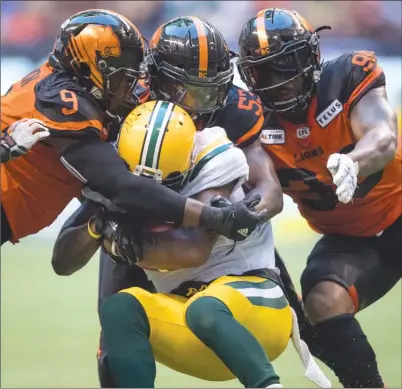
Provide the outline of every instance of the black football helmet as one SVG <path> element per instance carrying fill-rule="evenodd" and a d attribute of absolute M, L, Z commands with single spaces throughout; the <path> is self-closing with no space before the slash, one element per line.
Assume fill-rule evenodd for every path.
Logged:
<path fill-rule="evenodd" d="M 160 26 L 156 31 L 151 39 L 146 62 L 148 68 L 150 89 L 155 93 L 156 98 L 167 100 L 179 105 L 192 115 L 193 119 L 210 116 L 224 104 L 233 79 L 234 71 L 230 53 L 226 42 L 221 33 L 212 25 L 195 17 L 178 17 Z"/>
<path fill-rule="evenodd" d="M 124 112 L 128 112 L 142 101 L 147 93 L 145 85 L 138 81 L 145 78 L 145 74 L 141 70 L 140 65 L 144 59 L 144 41 L 138 29 L 127 19 L 121 15 L 107 10 L 95 9 L 80 12 L 72 16 L 63 23 L 48 62 L 53 66 L 69 73 L 80 81 L 83 85 L 97 100 L 100 106 L 112 117 L 118 114 L 124 106 Z"/>
<path fill-rule="evenodd" d="M 239 40 L 239 58 L 237 64 L 240 75 L 250 90 L 258 96 L 267 110 L 279 112 L 284 115 L 294 116 L 305 111 L 308 106 L 312 94 L 320 78 L 321 69 L 318 32 L 331 27 L 323 27 L 313 30 L 304 18 L 296 12 L 283 9 L 270 8 L 262 10 L 247 22 L 242 31 Z"/>

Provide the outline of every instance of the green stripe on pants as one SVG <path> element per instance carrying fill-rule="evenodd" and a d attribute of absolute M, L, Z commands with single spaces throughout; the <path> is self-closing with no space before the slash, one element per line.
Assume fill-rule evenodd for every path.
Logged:
<path fill-rule="evenodd" d="M 253 305 L 267 307 L 277 309 L 282 309 L 288 306 L 288 302 L 284 294 L 282 289 L 279 285 L 274 282 L 270 280 L 266 280 L 261 282 L 238 281 L 225 284 L 237 290 L 246 297 Z"/>

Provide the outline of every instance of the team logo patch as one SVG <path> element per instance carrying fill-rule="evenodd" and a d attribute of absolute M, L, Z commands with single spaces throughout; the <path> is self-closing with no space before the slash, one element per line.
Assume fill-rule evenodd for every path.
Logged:
<path fill-rule="evenodd" d="M 266 144 L 284 144 L 285 142 L 285 131 L 282 129 L 264 129 L 266 130 L 262 130 L 262 132 L 260 136 L 260 139 L 261 143 Z"/>
<path fill-rule="evenodd" d="M 238 232 L 239 234 L 245 237 L 249 236 L 248 235 L 248 228 L 244 228 L 246 229 L 239 229 Z"/>
<path fill-rule="evenodd" d="M 297 138 L 302 139 L 307 138 L 310 134 L 310 129 L 307 127 L 302 127 L 297 129 Z"/>
<path fill-rule="evenodd" d="M 339 113 L 343 111 L 343 107 L 341 103 L 336 99 L 319 115 L 316 118 L 317 121 L 322 128 L 326 127 Z"/>

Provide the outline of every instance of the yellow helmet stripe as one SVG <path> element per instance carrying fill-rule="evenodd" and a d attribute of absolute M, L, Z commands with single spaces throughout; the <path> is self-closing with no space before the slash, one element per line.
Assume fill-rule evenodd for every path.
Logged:
<path fill-rule="evenodd" d="M 164 101 L 158 101 L 153 112 L 148 124 L 148 128 L 141 156 L 141 165 L 150 168 L 157 169 L 158 167 L 162 143 L 170 117 L 174 107 L 174 104 Z"/>

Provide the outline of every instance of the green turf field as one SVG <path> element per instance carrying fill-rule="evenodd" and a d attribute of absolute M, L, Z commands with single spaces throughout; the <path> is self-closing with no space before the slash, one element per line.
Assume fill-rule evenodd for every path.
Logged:
<path fill-rule="evenodd" d="M 52 388 L 97 387 L 96 357 L 98 330 L 98 324 L 96 308 L 97 278 L 97 257 L 84 269 L 70 277 L 59 277 L 52 272 L 50 261 L 52 242 L 35 239 L 27 239 L 15 246 L 6 244 L 1 251 L 1 387 L 17 388 L 42 387 Z M 401 283 L 381 301 L 358 316 L 376 352 L 381 371 L 389 387 L 401 387 Z M 277 245 L 281 253 L 287 261 L 292 275 L 297 279 L 300 274 L 306 256 L 316 237 L 310 234 L 299 235 L 293 228 L 292 237 L 277 236 Z M 315 387 L 304 378 L 302 366 L 290 342 L 288 349 L 274 364 L 285 387 Z M 191 378 L 174 372 L 158 365 L 157 387 L 240 387 L 238 382 L 211 383 Z M 329 374 L 334 386 L 340 387 L 332 374 Z"/>

